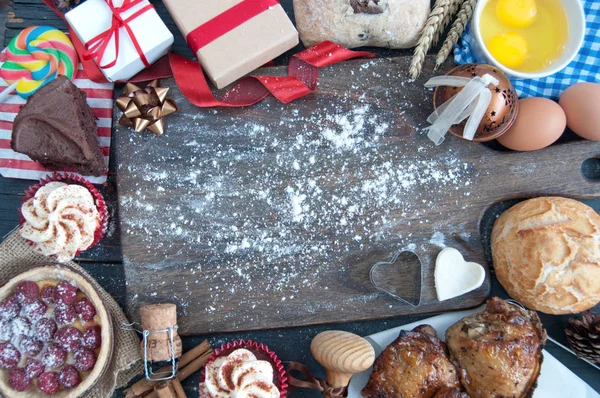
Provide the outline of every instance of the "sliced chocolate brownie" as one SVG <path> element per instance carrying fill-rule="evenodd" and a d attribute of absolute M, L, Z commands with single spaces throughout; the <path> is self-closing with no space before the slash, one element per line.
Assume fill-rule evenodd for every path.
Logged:
<path fill-rule="evenodd" d="M 35 161 L 39 162 L 46 168 L 50 170 L 62 170 L 66 168 L 70 168 L 84 175 L 101 176 L 106 170 L 104 159 L 99 146 L 96 121 L 91 109 L 86 101 L 86 94 L 77 87 L 67 78 L 59 75 L 55 80 L 38 90 L 21 109 L 14 121 L 11 144 L 12 150 L 25 154 Z"/>

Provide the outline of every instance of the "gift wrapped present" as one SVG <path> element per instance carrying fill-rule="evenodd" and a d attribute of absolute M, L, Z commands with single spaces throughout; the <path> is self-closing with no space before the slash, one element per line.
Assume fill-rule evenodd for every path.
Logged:
<path fill-rule="evenodd" d="M 277 0 L 163 0 L 165 5 L 210 79 L 217 88 L 222 88 L 297 45 L 299 40 L 297 31 Z"/>
<path fill-rule="evenodd" d="M 88 0 L 65 14 L 66 19 L 81 41 L 85 44 L 87 50 L 83 58 L 94 60 L 109 81 L 127 80 L 168 53 L 174 40 L 173 36 L 159 16 L 153 6 L 146 0 Z"/>

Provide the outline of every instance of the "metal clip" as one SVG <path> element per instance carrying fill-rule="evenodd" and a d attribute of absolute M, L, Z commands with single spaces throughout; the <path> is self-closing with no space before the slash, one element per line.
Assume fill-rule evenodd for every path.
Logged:
<path fill-rule="evenodd" d="M 178 367 L 179 363 L 175 355 L 174 331 L 178 329 L 178 325 L 176 324 L 169 328 L 155 331 L 142 330 L 135 328 L 136 322 L 128 324 L 123 323 L 122 330 L 135 331 L 141 334 L 143 338 L 143 344 L 144 374 L 146 379 L 152 381 L 161 381 L 173 379 L 176 375 L 178 371 Z M 147 348 L 148 348 L 148 336 L 152 334 L 156 334 L 159 333 L 168 333 L 169 335 L 171 350 L 171 370 L 162 372 L 155 373 L 149 364 Z"/>

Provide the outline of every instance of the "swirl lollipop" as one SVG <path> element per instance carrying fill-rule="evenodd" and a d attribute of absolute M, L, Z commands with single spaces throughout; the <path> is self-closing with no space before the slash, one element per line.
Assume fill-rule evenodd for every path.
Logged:
<path fill-rule="evenodd" d="M 78 64 L 77 55 L 72 43 L 64 33 L 52 27 L 46 26 L 33 26 L 25 29 L 12 39 L 6 50 L 6 60 L 0 68 L 0 75 L 10 86 L 0 94 L 0 103 L 15 89 L 20 96 L 26 99 L 41 87 L 53 80 L 57 74 L 65 75 L 71 80 L 77 68 Z"/>

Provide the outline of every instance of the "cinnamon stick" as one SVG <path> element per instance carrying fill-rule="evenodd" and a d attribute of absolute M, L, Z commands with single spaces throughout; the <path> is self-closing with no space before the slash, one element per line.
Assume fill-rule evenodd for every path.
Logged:
<path fill-rule="evenodd" d="M 136 396 L 132 395 L 131 396 L 135 398 L 157 398 L 156 392 L 152 389 L 146 391 L 140 395 Z M 127 394 L 126 395 L 127 397 Z"/>
<path fill-rule="evenodd" d="M 208 359 L 212 354 L 212 352 L 206 352 L 178 372 L 177 378 L 180 382 L 184 380 L 192 374 L 199 370 L 206 363 Z"/>
<path fill-rule="evenodd" d="M 166 381 L 161 381 L 155 385 L 154 390 L 156 393 L 158 398 L 177 398 L 174 391 L 172 390 L 171 385 L 171 384 Z"/>
<path fill-rule="evenodd" d="M 177 396 L 177 398 L 187 398 L 186 394 L 179 380 L 179 379 L 176 378 L 171 380 L 172 384 L 172 386 Z"/>
<path fill-rule="evenodd" d="M 212 346 L 205 339 L 202 343 L 183 354 L 180 360 L 179 366 L 184 367 L 203 354 L 209 351 L 212 356 L 213 350 Z"/>
<path fill-rule="evenodd" d="M 197 367 L 196 371 L 203 365 L 213 352 L 214 351 L 206 339 L 200 344 L 182 355 L 179 362 L 180 374 L 188 364 L 197 361 L 201 358 L 204 358 L 202 363 Z M 126 398 L 134 398 L 139 396 L 150 390 L 152 390 L 156 382 L 145 379 L 142 379 L 132 385 L 129 389 L 125 390 Z M 156 372 L 163 372 L 168 371 L 172 368 L 170 366 L 166 366 L 160 369 Z M 178 380 L 182 380 L 194 372 L 189 372 L 186 376 L 182 378 L 178 376 Z M 193 365 L 196 367 L 197 363 Z M 156 398 L 155 396 L 150 398 Z"/>

